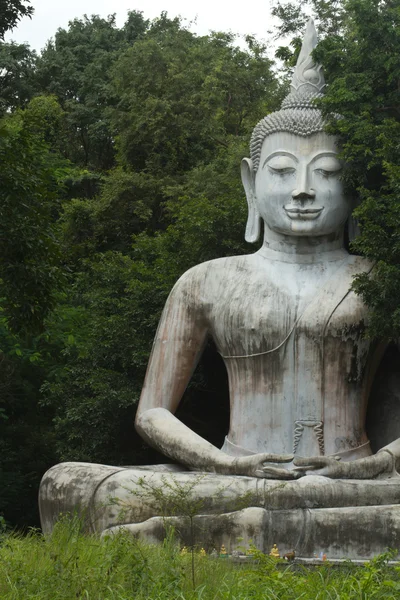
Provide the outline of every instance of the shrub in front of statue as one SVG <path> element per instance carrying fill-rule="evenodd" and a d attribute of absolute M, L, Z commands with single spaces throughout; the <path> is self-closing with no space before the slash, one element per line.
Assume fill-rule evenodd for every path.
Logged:
<path fill-rule="evenodd" d="M 51 536 L 44 538 L 38 530 L 31 530 L 28 535 L 4 534 L 0 537 L 0 597 L 5 599 L 24 600 L 31 598 L 46 600 L 77 598 L 111 600 L 145 599 L 220 600 L 234 599 L 239 600 L 277 598 L 281 600 L 337 598 L 348 600 L 359 598 L 375 600 L 398 597 L 400 590 L 400 569 L 388 563 L 393 553 L 383 554 L 361 568 L 346 562 L 341 568 L 332 567 L 328 562 L 311 569 L 278 562 L 254 549 L 252 561 L 243 565 L 214 556 L 204 556 L 201 551 L 196 552 L 196 589 L 192 588 L 191 553 L 182 553 L 172 534 L 162 546 L 145 545 L 126 533 L 102 540 L 95 536 L 82 536 L 79 521 L 65 517 L 57 526 Z"/>

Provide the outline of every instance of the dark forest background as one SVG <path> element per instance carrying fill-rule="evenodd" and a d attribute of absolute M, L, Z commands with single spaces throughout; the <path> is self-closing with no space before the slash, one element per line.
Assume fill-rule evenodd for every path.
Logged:
<path fill-rule="evenodd" d="M 145 464 L 163 460 L 141 442 L 132 425 L 156 326 L 169 290 L 180 275 L 194 264 L 221 256 L 255 251 L 243 241 L 246 211 L 239 173 L 240 158 L 247 155 L 251 131 L 260 118 L 278 108 L 288 86 L 288 73 L 295 62 L 307 17 L 313 13 L 322 39 L 315 54 L 322 61 L 329 87 L 321 109 L 343 116 L 328 127 L 342 139 L 346 184 L 360 200 L 356 213 L 363 231 L 352 250 L 376 260 L 375 277 L 360 276 L 353 284 L 371 308 L 368 335 L 398 338 L 400 327 L 400 0 L 299 1 L 275 4 L 273 10 L 281 25 L 264 43 L 249 36 L 240 45 L 232 33 L 217 32 L 197 37 L 179 18 L 171 19 L 164 13 L 152 22 L 133 9 L 121 29 L 116 26 L 115 17 L 85 16 L 58 30 L 39 55 L 25 44 L 0 43 L 0 516 L 19 528 L 38 524 L 36 495 L 40 478 L 48 467 L 59 461 L 72 460 L 117 464 Z M 210 342 L 182 402 L 178 416 L 211 442 L 221 444 L 227 428 L 229 413 L 226 376 L 221 360 Z M 0 4 L 0 38 L 33 8 L 27 0 L 6 0 Z M 277 51 L 278 66 L 267 56 L 274 35 L 286 41 Z"/>

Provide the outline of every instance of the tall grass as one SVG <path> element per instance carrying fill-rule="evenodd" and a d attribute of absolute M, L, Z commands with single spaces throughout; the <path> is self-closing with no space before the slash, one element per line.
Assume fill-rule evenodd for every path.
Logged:
<path fill-rule="evenodd" d="M 170 600 L 234 600 L 255 599 L 303 600 L 400 599 L 400 568 L 388 565 L 386 555 L 363 567 L 345 566 L 339 570 L 323 564 L 315 570 L 305 569 L 277 568 L 276 562 L 255 551 L 253 564 L 235 565 L 230 560 L 205 557 L 196 552 L 196 589 L 192 587 L 190 554 L 182 555 L 171 536 L 160 546 L 146 546 L 125 533 L 103 540 L 81 534 L 79 522 L 61 521 L 50 537 L 44 538 L 38 531 L 32 531 L 26 536 L 3 534 L 0 538 L 0 598 L 6 600 L 54 600 L 58 599 L 123 600 L 133 599 Z"/>

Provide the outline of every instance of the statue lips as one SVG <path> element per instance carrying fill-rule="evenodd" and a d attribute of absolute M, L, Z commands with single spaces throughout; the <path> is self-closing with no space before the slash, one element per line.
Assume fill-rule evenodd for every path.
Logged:
<path fill-rule="evenodd" d="M 302 207 L 290 205 L 286 205 L 284 209 L 289 218 L 293 220 L 312 220 L 317 219 L 324 209 L 324 207 Z"/>

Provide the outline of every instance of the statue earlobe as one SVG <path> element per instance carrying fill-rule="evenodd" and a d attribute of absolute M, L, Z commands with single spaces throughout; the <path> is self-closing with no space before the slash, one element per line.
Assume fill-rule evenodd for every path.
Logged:
<path fill-rule="evenodd" d="M 241 164 L 241 172 L 242 182 L 245 190 L 248 206 L 248 218 L 245 233 L 245 240 L 250 243 L 257 242 L 260 236 L 261 226 L 260 214 L 259 213 L 256 202 L 255 189 L 254 181 L 255 177 L 252 160 L 244 157 Z"/>

